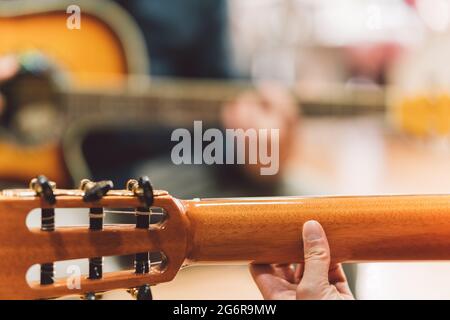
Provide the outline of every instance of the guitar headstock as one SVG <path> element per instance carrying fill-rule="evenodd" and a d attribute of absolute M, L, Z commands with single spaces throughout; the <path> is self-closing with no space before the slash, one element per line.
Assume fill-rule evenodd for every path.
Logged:
<path fill-rule="evenodd" d="M 0 218 L 2 225 L 0 229 L 0 298 L 27 298 L 31 299 L 56 297 L 74 294 L 85 294 L 89 292 L 100 292 L 114 289 L 138 287 L 147 284 L 152 285 L 172 280 L 184 262 L 187 250 L 188 222 L 184 214 L 181 202 L 171 196 L 165 191 L 153 190 L 148 177 L 130 181 L 123 190 L 113 189 L 112 182 L 104 181 L 96 183 L 86 180 L 82 181 L 80 189 L 70 190 L 58 189 L 44 177 L 39 177 L 31 182 L 29 189 L 6 190 L 0 193 Z M 89 275 L 82 276 L 78 286 L 69 286 L 69 278 L 53 278 L 53 266 L 54 262 L 89 258 Z M 54 220 L 60 210 L 67 208 L 84 208 L 83 214 L 89 215 L 89 226 L 73 226 L 55 227 Z M 103 273 L 101 263 L 105 256 L 135 255 L 135 269 Z M 103 224 L 103 217 L 111 210 L 131 210 L 135 210 L 136 224 Z M 27 228 L 26 221 L 28 214 L 35 209 L 41 210 L 41 228 Z M 40 281 L 29 283 L 26 279 L 27 269 L 36 264 L 40 264 Z M 160 208 L 165 214 L 163 222 L 152 224 L 150 220 L 152 208 Z M 164 260 L 155 268 L 149 263 L 149 252 L 160 252 Z"/>

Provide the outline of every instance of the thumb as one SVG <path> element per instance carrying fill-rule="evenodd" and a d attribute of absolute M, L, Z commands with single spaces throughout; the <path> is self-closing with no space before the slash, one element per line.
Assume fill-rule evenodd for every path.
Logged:
<path fill-rule="evenodd" d="M 330 251 L 328 242 L 324 231 L 321 225 L 316 221 L 312 220 L 306 222 L 303 227 L 304 264 L 304 270 L 301 284 L 309 288 L 323 289 L 323 286 L 329 286 L 329 281 L 328 279 L 330 263 Z"/>

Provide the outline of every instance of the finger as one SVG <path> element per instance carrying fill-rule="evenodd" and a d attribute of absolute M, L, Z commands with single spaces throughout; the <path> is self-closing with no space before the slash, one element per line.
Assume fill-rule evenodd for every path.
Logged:
<path fill-rule="evenodd" d="M 331 265 L 329 271 L 329 282 L 332 284 L 339 282 L 345 282 L 348 280 L 347 279 L 341 264 L 333 264 L 335 265 Z"/>
<path fill-rule="evenodd" d="M 250 272 L 254 281 L 256 284 L 264 299 L 270 299 L 276 286 L 278 285 L 275 278 L 272 273 L 272 269 L 270 265 L 256 265 L 250 264 Z"/>
<path fill-rule="evenodd" d="M 232 102 L 225 104 L 222 108 L 221 112 L 221 116 L 222 122 L 225 128 L 229 128 L 232 125 L 234 117 L 236 107 L 236 103 Z"/>
<path fill-rule="evenodd" d="M 296 285 L 290 283 L 284 279 L 276 275 L 274 268 L 270 265 L 262 265 L 250 264 L 250 272 L 258 288 L 263 295 L 264 299 L 273 299 L 283 294 L 287 291 L 293 291 L 295 294 L 295 289 Z"/>
<path fill-rule="evenodd" d="M 295 275 L 295 283 L 297 283 L 298 284 L 301 280 L 303 276 L 304 268 L 304 264 L 301 263 L 296 266 Z"/>
<path fill-rule="evenodd" d="M 279 279 L 288 280 L 285 276 L 291 276 L 289 273 L 288 269 L 288 265 L 282 265 L 284 266 L 278 265 L 256 264 L 250 264 L 250 271 L 255 281 L 260 277 L 262 276 L 269 275 L 271 276 L 270 280 Z"/>
<path fill-rule="evenodd" d="M 250 127 L 254 127 L 253 123 L 258 124 L 258 119 L 261 113 L 261 106 L 250 94 L 244 94 L 235 101 L 230 103 L 224 106 L 222 110 L 222 118 L 225 128 L 240 128 L 245 129 Z"/>
<path fill-rule="evenodd" d="M 296 283 L 295 280 L 296 280 L 295 275 L 295 269 L 292 264 L 275 264 L 271 266 L 274 270 L 275 274 L 281 278 L 285 279 L 291 283 Z"/>
<path fill-rule="evenodd" d="M 275 112 L 291 119 L 296 117 L 298 114 L 298 110 L 295 106 L 295 101 L 292 95 L 283 87 L 275 83 L 270 83 L 266 82 L 268 83 L 263 83 L 258 86 L 258 91 L 266 107 L 266 110 L 270 112 Z"/>
<path fill-rule="evenodd" d="M 329 278 L 329 282 L 335 286 L 339 293 L 352 295 L 347 279 L 342 266 L 341 264 L 335 264 L 330 267 Z"/>
<path fill-rule="evenodd" d="M 353 295 L 349 286 L 347 282 L 338 282 L 340 283 L 335 283 L 334 285 L 337 291 L 341 294 L 346 295 L 353 296 Z"/>
<path fill-rule="evenodd" d="M 306 222 L 303 227 L 304 262 L 304 269 L 302 282 L 315 286 L 322 285 L 329 285 L 328 279 L 330 263 L 330 251 L 327 239 L 324 231 L 321 225 L 316 221 L 312 220 Z"/>

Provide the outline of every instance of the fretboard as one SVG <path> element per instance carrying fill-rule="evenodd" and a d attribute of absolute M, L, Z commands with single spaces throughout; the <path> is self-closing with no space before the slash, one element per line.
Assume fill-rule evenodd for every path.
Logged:
<path fill-rule="evenodd" d="M 195 120 L 201 120 L 208 124 L 216 124 L 220 118 L 220 110 L 224 104 L 231 101 L 246 90 L 255 90 L 249 83 L 234 82 L 187 80 L 159 80 L 140 85 L 130 85 L 120 89 L 99 91 L 86 89 L 69 89 L 62 92 L 60 97 L 68 121 L 75 121 L 81 119 L 89 119 L 93 122 L 98 121 L 110 121 L 142 123 L 173 127 L 189 125 Z M 383 112 L 385 108 L 385 99 L 384 92 L 380 90 L 352 89 L 334 86 L 313 93 L 305 89 L 302 94 L 296 94 L 295 97 L 302 109 L 302 113 L 308 116 L 327 115 L 331 116 L 352 115 L 366 113 Z"/>

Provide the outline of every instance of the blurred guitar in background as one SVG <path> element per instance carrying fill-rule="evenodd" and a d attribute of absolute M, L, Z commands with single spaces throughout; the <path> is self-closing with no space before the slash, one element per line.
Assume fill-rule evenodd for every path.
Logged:
<path fill-rule="evenodd" d="M 72 181 L 90 175 L 81 148 L 83 139 L 88 133 L 96 130 L 121 128 L 172 127 L 191 126 L 193 121 L 201 119 L 204 123 L 220 125 L 220 110 L 223 104 L 234 99 L 240 93 L 253 87 L 250 83 L 201 80 L 151 79 L 146 76 L 149 65 L 142 35 L 130 16 L 117 5 L 109 1 L 78 1 L 83 10 L 82 29 L 73 31 L 66 27 L 68 1 L 16 1 L 12 2 L 0 2 L 0 28 L 2 35 L 0 46 L 0 55 L 15 54 L 20 62 L 20 71 L 18 75 L 0 87 L 6 99 L 6 109 L 0 116 L 0 181 L 24 182 L 42 172 L 61 186 L 70 186 Z M 305 115 L 346 115 L 385 111 L 385 96 L 383 91 L 332 85 L 308 95 L 298 85 L 294 91 L 302 93 L 297 98 Z"/>
<path fill-rule="evenodd" d="M 22 66 L 25 76 L 18 75 L 17 79 L 12 79 L 10 87 L 5 89 L 12 91 L 7 98 L 7 108 L 0 121 L 8 136 L 0 139 L 0 180 L 24 181 L 41 169 L 61 184 L 67 185 L 70 179 L 68 173 L 61 160 L 61 151 L 58 139 L 55 140 L 55 118 L 47 111 L 55 102 L 48 80 L 42 71 L 41 59 L 30 57 L 34 55 L 45 56 L 52 65 L 63 73 L 69 83 L 87 86 L 95 85 L 108 86 L 127 74 L 145 73 L 149 69 L 144 41 L 135 23 L 121 8 L 109 1 L 80 1 L 76 3 L 83 8 L 82 28 L 78 30 L 71 30 L 66 27 L 67 16 L 66 9 L 74 3 L 68 1 L 6 1 L 0 2 L 0 28 L 2 35 L 0 46 L 0 56 L 11 54 L 19 55 L 27 54 L 28 65 Z M 41 130 L 16 135 L 19 127 L 34 128 L 40 123 L 45 125 Z"/>

